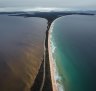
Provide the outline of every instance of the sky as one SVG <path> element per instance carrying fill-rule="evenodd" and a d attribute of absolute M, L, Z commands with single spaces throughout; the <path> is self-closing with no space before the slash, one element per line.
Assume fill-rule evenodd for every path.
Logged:
<path fill-rule="evenodd" d="M 64 8 L 96 8 L 96 0 L 0 0 L 0 8 L 11 7 L 49 7 Z"/>

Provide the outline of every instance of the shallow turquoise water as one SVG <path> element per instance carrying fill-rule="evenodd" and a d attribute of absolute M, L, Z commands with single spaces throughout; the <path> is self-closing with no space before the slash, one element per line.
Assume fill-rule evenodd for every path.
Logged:
<path fill-rule="evenodd" d="M 96 16 L 81 16 L 71 15 L 73 16 L 68 16 L 60 18 L 55 21 L 54 20 L 53 30 L 51 34 L 52 35 L 51 40 L 51 41 L 54 45 L 55 48 L 56 46 L 54 53 L 53 51 L 53 56 L 55 60 L 57 68 L 58 74 L 59 72 L 59 77 L 57 77 L 57 81 L 64 87 L 65 91 L 96 91 Z"/>

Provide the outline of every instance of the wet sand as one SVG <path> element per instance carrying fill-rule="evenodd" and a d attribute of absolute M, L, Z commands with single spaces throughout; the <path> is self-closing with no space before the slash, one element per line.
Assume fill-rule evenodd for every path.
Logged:
<path fill-rule="evenodd" d="M 49 54 L 49 58 L 50 70 L 51 75 L 52 85 L 53 91 L 58 91 L 57 82 L 56 84 L 55 73 L 56 75 L 55 71 L 56 67 L 55 66 L 54 60 L 52 56 L 52 51 L 50 43 L 51 43 L 51 39 L 50 41 L 51 36 L 50 35 L 52 34 L 50 34 L 52 31 L 51 27 L 52 29 L 52 25 L 49 30 L 48 37 L 48 46 Z"/>
<path fill-rule="evenodd" d="M 33 83 L 34 83 L 34 79 L 35 79 L 41 64 L 43 59 L 44 47 L 44 42 L 45 34 L 47 26 L 47 22 L 45 19 L 37 18 L 27 18 L 11 16 L 0 16 L 0 90 L 3 91 L 30 91 L 30 89 Z"/>

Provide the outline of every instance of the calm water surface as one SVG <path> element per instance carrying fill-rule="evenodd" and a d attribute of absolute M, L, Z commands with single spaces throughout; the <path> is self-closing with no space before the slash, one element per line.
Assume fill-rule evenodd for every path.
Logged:
<path fill-rule="evenodd" d="M 62 85 L 63 87 L 62 89 L 66 91 L 96 91 L 96 16 L 78 16 L 74 15 L 72 16 L 68 16 L 60 18 L 55 21 L 53 25 L 53 30 L 51 34 L 51 43 L 53 49 L 54 47 L 55 51 L 53 53 L 53 57 L 55 60 L 55 61 L 57 68 L 58 74 L 56 78 L 58 83 Z"/>
<path fill-rule="evenodd" d="M 33 83 L 39 68 L 41 63 L 44 51 L 43 52 L 44 42 L 45 34 L 47 27 L 47 22 L 45 19 L 37 18 L 27 18 L 11 16 L 4 16 L 0 15 L 0 91 L 29 91 L 30 86 L 31 87 Z"/>

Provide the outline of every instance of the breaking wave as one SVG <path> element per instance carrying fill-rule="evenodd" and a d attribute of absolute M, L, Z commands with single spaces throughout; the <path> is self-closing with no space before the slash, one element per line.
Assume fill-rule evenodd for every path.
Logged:
<path fill-rule="evenodd" d="M 56 64 L 56 58 L 54 57 L 56 50 L 56 46 L 52 37 L 54 37 L 52 35 L 54 27 L 54 22 L 53 22 L 49 31 L 50 33 L 50 48 L 52 53 L 52 57 L 54 65 L 54 69 L 55 67 L 54 71 L 55 71 L 54 75 L 54 79 L 55 79 L 58 91 L 65 91 L 64 88 L 63 84 L 62 83 L 62 78 L 59 74 L 58 68 Z"/>

